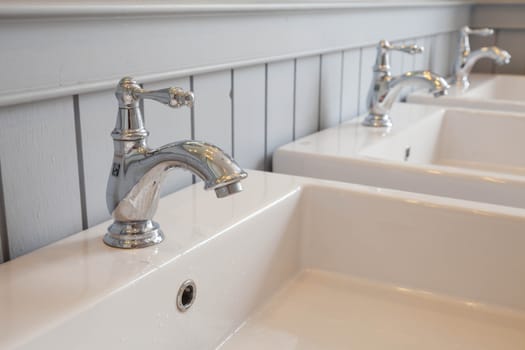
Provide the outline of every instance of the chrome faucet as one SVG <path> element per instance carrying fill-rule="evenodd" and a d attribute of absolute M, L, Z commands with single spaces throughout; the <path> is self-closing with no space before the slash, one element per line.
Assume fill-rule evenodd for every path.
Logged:
<path fill-rule="evenodd" d="M 191 140 L 187 140 L 171 143 L 155 149 L 150 149 L 147 144 L 147 137 L 150 133 L 145 129 L 144 120 L 138 102 L 143 99 L 151 99 L 175 108 L 183 106 L 193 107 L 194 98 L 192 92 L 186 92 L 179 88 L 170 88 L 154 91 L 144 91 L 133 78 L 125 77 L 119 82 L 115 94 L 119 104 L 116 125 L 111 134 L 114 141 L 114 155 L 106 192 L 106 199 L 109 211 L 115 220 L 104 237 L 104 242 L 110 246 L 121 248 L 140 248 L 159 243 L 163 240 L 164 236 L 158 224 L 152 220 L 157 208 L 160 196 L 160 187 L 167 172 L 175 168 L 187 169 L 203 179 L 205 189 L 214 189 L 218 198 L 242 191 L 241 181 L 248 175 L 226 154 L 220 148 L 207 143 Z"/>
<path fill-rule="evenodd" d="M 483 47 L 475 51 L 471 51 L 469 39 L 469 35 L 489 36 L 494 34 L 494 30 L 489 28 L 477 29 L 472 29 L 467 26 L 460 29 L 460 36 L 457 50 L 457 54 L 453 69 L 453 74 L 451 82 L 456 84 L 460 89 L 465 90 L 470 86 L 469 75 L 473 67 L 477 61 L 483 58 L 489 58 L 495 61 L 499 65 L 507 64 L 510 63 L 511 55 L 506 51 L 495 46 L 489 47 Z"/>
<path fill-rule="evenodd" d="M 369 90 L 367 104 L 369 108 L 369 112 L 363 123 L 364 126 L 377 127 L 389 127 L 393 124 L 388 114 L 394 102 L 405 98 L 410 91 L 407 87 L 417 87 L 421 85 L 429 87 L 429 91 L 436 97 L 446 94 L 449 85 L 443 77 L 429 71 L 410 71 L 392 78 L 389 62 L 389 52 L 393 50 L 399 51 L 410 54 L 418 54 L 423 52 L 423 48 L 416 45 L 405 45 L 397 46 L 391 45 L 387 40 L 381 40 L 377 47 L 377 56 L 375 65 L 373 67 L 373 79 Z"/>

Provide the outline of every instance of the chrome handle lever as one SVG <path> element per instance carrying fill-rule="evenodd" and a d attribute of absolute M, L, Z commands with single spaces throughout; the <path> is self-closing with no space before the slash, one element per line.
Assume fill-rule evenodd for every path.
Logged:
<path fill-rule="evenodd" d="M 151 99 L 169 106 L 173 108 L 178 108 L 184 106 L 193 107 L 194 99 L 194 94 L 190 91 L 186 91 L 181 88 L 177 87 L 172 87 L 164 89 L 151 91 L 142 90 L 136 91 L 134 93 L 138 99 Z"/>
<path fill-rule="evenodd" d="M 398 51 L 403 52 L 409 54 L 418 54 L 423 52 L 424 48 L 419 46 L 415 44 L 407 45 L 392 45 L 389 41 L 385 40 L 381 40 L 377 46 L 377 53 L 376 62 L 373 68 L 374 72 L 381 72 L 385 74 L 390 74 L 389 57 L 389 52 L 394 51 Z"/>
<path fill-rule="evenodd" d="M 194 94 L 190 91 L 186 91 L 177 87 L 173 87 L 151 91 L 144 90 L 132 77 L 126 77 L 121 79 L 117 87 L 115 94 L 119 103 L 119 108 L 138 108 L 139 101 L 145 99 L 150 99 L 164 104 L 173 108 L 176 108 L 184 106 L 193 107 L 194 101 Z"/>
<path fill-rule="evenodd" d="M 494 34 L 494 29 L 490 28 L 471 29 L 470 27 L 466 26 L 461 29 L 461 33 L 465 35 L 472 35 L 485 36 L 489 36 Z"/>
<path fill-rule="evenodd" d="M 125 77 L 119 81 L 115 93 L 119 106 L 116 125 L 112 133 L 113 139 L 117 141 L 126 141 L 137 142 L 145 140 L 149 133 L 145 128 L 145 124 L 143 115 L 139 105 L 140 100 L 149 99 L 162 103 L 173 108 L 184 106 L 192 107 L 194 102 L 194 96 L 192 92 L 175 87 L 152 91 L 144 90 L 132 77 Z"/>
<path fill-rule="evenodd" d="M 391 50 L 403 52 L 409 54 L 419 54 L 423 52 L 424 48 L 419 46 L 415 44 L 410 44 L 412 45 L 395 45 L 391 46 L 389 50 Z"/>

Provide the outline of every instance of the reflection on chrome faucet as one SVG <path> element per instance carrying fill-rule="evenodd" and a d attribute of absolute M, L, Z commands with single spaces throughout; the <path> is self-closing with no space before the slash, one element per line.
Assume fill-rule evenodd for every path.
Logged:
<path fill-rule="evenodd" d="M 107 187 L 106 197 L 108 208 L 115 220 L 104 237 L 104 242 L 111 246 L 121 248 L 138 248 L 160 243 L 163 239 L 163 234 L 158 224 L 152 220 L 157 208 L 160 195 L 160 187 L 167 172 L 175 168 L 187 169 L 203 179 L 205 189 L 214 189 L 218 198 L 242 191 L 240 181 L 248 175 L 226 154 L 216 146 L 203 142 L 188 140 L 171 143 L 156 149 L 150 149 L 147 144 L 147 137 L 150 133 L 145 129 L 144 120 L 138 104 L 141 99 L 152 99 L 174 108 L 184 106 L 193 107 L 193 94 L 178 88 L 171 88 L 155 91 L 144 91 L 133 78 L 126 77 L 119 82 L 115 94 L 119 103 L 116 125 L 111 135 L 114 141 L 114 156 Z"/>
<path fill-rule="evenodd" d="M 506 51 L 495 46 L 489 47 L 483 47 L 475 51 L 471 51 L 470 46 L 469 35 L 489 36 L 494 34 L 494 30 L 489 28 L 478 29 L 474 30 L 465 25 L 460 31 L 460 35 L 457 52 L 456 60 L 454 64 L 453 71 L 452 83 L 455 83 L 460 89 L 465 90 L 470 86 L 469 75 L 473 67 L 477 61 L 483 58 L 488 58 L 494 60 L 497 64 L 501 65 L 510 63 L 511 55 Z"/>
<path fill-rule="evenodd" d="M 391 45 L 387 40 L 381 40 L 377 47 L 377 55 L 376 62 L 372 69 L 374 73 L 371 85 L 369 91 L 367 104 L 369 108 L 369 113 L 362 125 L 374 127 L 389 127 L 393 124 L 388 114 L 394 102 L 405 98 L 410 91 L 407 87 L 414 87 L 423 86 L 428 87 L 435 97 L 445 95 L 449 86 L 444 78 L 430 71 L 410 71 L 392 78 L 389 62 L 389 52 L 393 50 L 399 51 L 410 54 L 418 54 L 423 52 L 423 48 L 416 45 L 406 45 L 397 46 Z"/>

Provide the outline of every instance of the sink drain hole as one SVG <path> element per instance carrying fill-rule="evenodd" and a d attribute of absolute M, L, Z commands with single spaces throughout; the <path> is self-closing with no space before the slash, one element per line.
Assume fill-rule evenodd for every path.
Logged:
<path fill-rule="evenodd" d="M 177 299 L 177 308 L 182 312 L 187 311 L 193 304 L 196 297 L 196 286 L 193 280 L 186 280 L 180 287 L 178 292 Z"/>
<path fill-rule="evenodd" d="M 404 157 L 404 161 L 408 161 L 408 160 L 410 156 L 411 151 L 411 147 L 409 146 L 408 145 L 405 149 Z"/>

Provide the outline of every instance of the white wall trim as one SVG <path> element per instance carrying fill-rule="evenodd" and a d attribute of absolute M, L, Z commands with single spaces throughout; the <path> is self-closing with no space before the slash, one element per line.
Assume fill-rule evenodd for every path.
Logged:
<path fill-rule="evenodd" d="M 201 1 L 197 3 L 190 1 L 153 2 L 145 3 L 141 1 L 115 1 L 101 3 L 100 1 L 76 1 L 64 0 L 56 2 L 37 3 L 33 1 L 7 0 L 0 4 L 0 19 L 7 18 L 77 17 L 130 16 L 172 15 L 176 14 L 183 15 L 201 14 L 248 13 L 294 11 L 340 10 L 355 9 L 389 8 L 408 7 L 440 7 L 460 6 L 476 3 L 472 0 L 431 0 L 387 1 L 368 1 L 358 0 L 336 1 L 309 1 L 302 2 L 291 0 L 283 0 L 276 2 L 269 2 L 263 3 L 252 0 L 231 1 Z"/>

